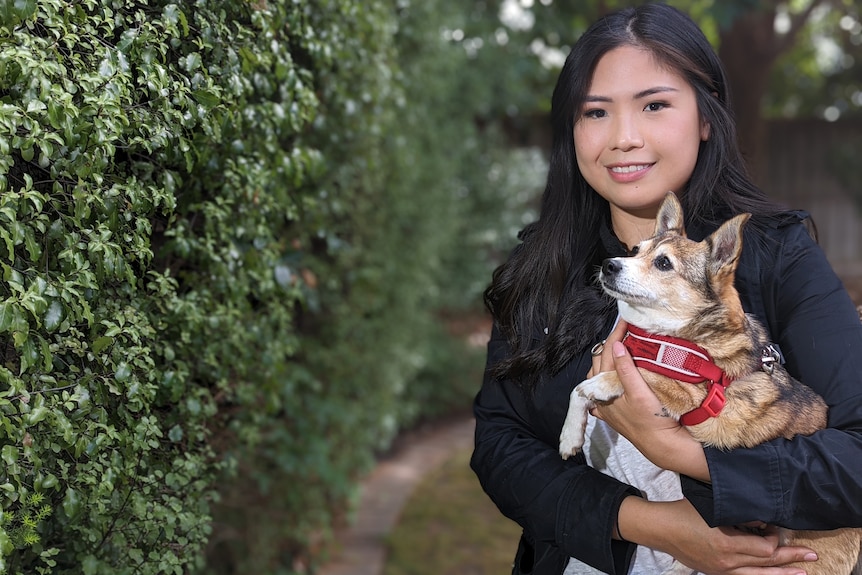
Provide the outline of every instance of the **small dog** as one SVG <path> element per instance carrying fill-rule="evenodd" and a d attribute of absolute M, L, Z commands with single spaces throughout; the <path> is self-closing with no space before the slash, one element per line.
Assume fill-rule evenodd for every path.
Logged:
<path fill-rule="evenodd" d="M 764 327 L 752 316 L 745 313 L 733 282 L 742 246 L 742 230 L 750 214 L 733 217 L 701 243 L 686 238 L 681 205 L 675 195 L 669 192 L 659 210 L 654 237 L 639 244 L 636 256 L 606 259 L 599 276 L 603 289 L 618 300 L 619 316 L 630 325 L 624 341 L 645 379 L 670 416 L 677 418 L 700 443 L 722 449 L 751 446 L 779 437 L 790 438 L 798 434 L 808 435 L 826 426 L 827 406 L 821 397 L 789 375 L 778 360 L 780 356 L 769 341 Z M 781 545 L 803 545 L 818 551 L 819 561 L 796 565 L 812 575 L 845 575 L 862 571 L 862 529 L 849 528 L 830 531 L 793 531 L 781 529 Z M 569 410 L 560 437 L 560 453 L 565 460 L 583 447 L 588 411 L 596 402 L 610 402 L 624 392 L 615 370 L 596 375 L 577 386 L 570 396 Z M 686 575 L 693 571 L 677 561 L 667 574 Z"/>

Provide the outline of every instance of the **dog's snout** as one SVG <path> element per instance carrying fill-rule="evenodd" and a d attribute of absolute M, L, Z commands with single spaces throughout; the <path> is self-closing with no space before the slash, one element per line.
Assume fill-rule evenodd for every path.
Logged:
<path fill-rule="evenodd" d="M 605 276 L 612 276 L 618 273 L 622 270 L 622 264 L 615 258 L 610 258 L 603 261 L 602 272 Z"/>

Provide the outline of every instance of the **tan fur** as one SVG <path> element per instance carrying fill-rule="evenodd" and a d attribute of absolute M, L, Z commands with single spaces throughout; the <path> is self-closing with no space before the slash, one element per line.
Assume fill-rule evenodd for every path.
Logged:
<path fill-rule="evenodd" d="M 778 437 L 790 438 L 798 434 L 809 434 L 826 426 L 826 412 L 815 406 L 797 411 L 793 405 L 779 400 L 778 390 L 772 387 L 769 374 L 759 372 L 734 382 L 725 392 L 727 402 L 719 417 L 709 419 L 698 425 L 687 427 L 694 438 L 703 444 L 726 450 L 738 447 L 751 447 Z M 698 407 L 707 394 L 703 385 L 681 384 L 664 376 L 641 369 L 642 374 L 668 412 L 681 415 Z M 756 402 L 748 399 L 756 394 Z"/>
<path fill-rule="evenodd" d="M 780 437 L 789 439 L 798 434 L 808 435 L 827 426 L 827 406 L 821 397 L 794 379 L 777 362 L 771 375 L 761 368 L 761 352 L 769 342 L 766 331 L 754 317 L 744 313 L 734 282 L 735 273 L 742 247 L 742 229 L 749 216 L 745 213 L 730 220 L 703 242 L 694 242 L 684 236 L 682 209 L 674 194 L 669 193 L 659 210 L 655 236 L 641 243 L 636 256 L 611 260 L 619 267 L 612 273 L 600 276 L 604 289 L 619 300 L 622 319 L 653 333 L 678 337 L 695 343 L 708 351 L 716 365 L 735 381 L 725 390 L 726 404 L 718 416 L 687 428 L 694 438 L 704 444 L 726 450 L 738 447 L 749 447 Z M 807 546 L 816 550 L 820 559 L 813 563 L 795 564 L 813 575 L 850 575 L 860 558 L 862 547 L 862 529 L 840 529 L 832 531 L 782 531 L 782 544 Z M 611 401 L 624 391 L 614 371 L 602 373 L 582 383 L 572 392 L 568 415 L 561 434 L 560 452 L 565 459 L 582 448 L 587 411 L 593 403 Z M 641 369 L 642 374 L 669 414 L 677 418 L 699 406 L 707 393 L 706 384 L 689 384 Z M 677 562 L 671 573 L 689 573 Z"/>

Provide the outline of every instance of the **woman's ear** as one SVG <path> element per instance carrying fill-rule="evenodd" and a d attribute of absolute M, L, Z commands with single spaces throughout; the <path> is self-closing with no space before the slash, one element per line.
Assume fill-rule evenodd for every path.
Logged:
<path fill-rule="evenodd" d="M 700 136 L 702 141 L 706 141 L 709 139 L 711 126 L 708 121 L 703 120 L 701 123 Z"/>
<path fill-rule="evenodd" d="M 702 118 L 701 123 L 700 137 L 702 141 L 706 141 L 709 139 L 711 128 L 710 123 L 706 120 Z M 718 92 L 712 92 L 712 96 L 717 99 L 719 96 Z"/>

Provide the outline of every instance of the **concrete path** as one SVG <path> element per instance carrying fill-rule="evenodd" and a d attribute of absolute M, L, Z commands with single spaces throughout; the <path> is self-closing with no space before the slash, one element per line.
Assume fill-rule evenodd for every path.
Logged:
<path fill-rule="evenodd" d="M 360 501 L 354 523 L 347 529 L 337 534 L 338 548 L 337 555 L 332 562 L 318 571 L 318 575 L 381 575 L 386 557 L 385 538 L 397 521 L 402 508 L 423 476 L 438 467 L 457 451 L 470 448 L 473 443 L 474 420 L 467 417 L 425 432 L 417 432 L 397 445 L 392 454 L 383 459 L 362 483 L 360 489 Z"/>

